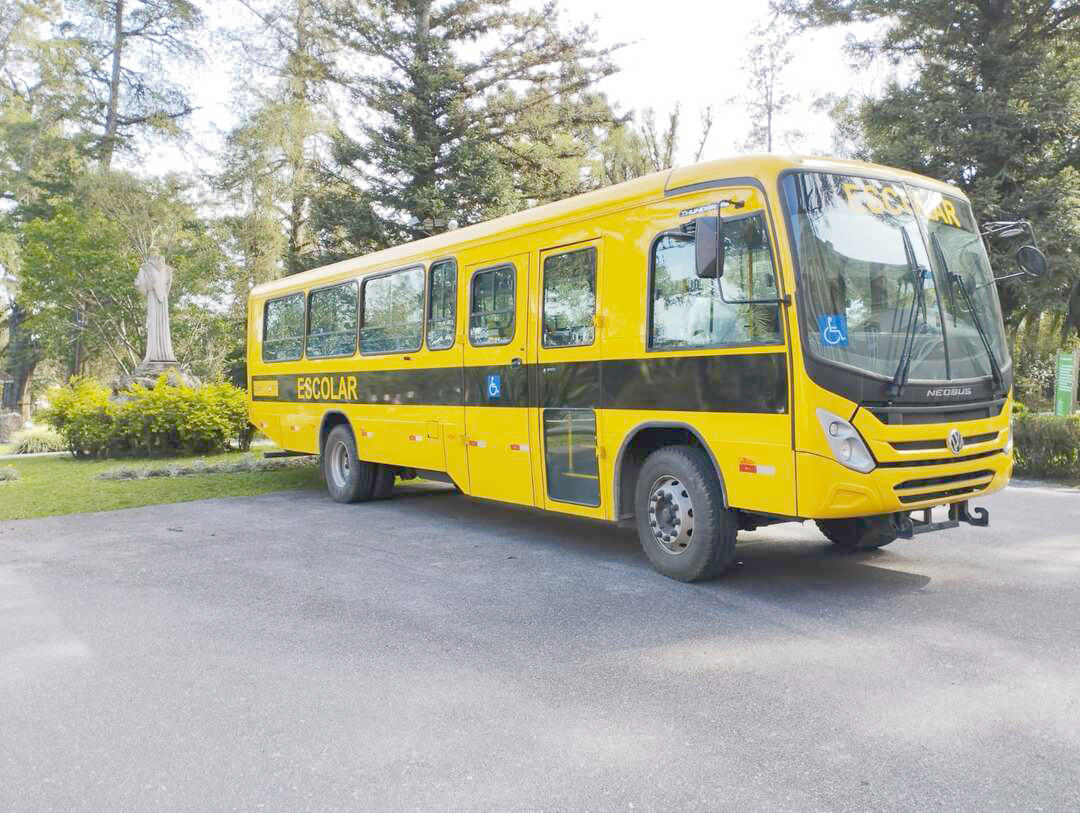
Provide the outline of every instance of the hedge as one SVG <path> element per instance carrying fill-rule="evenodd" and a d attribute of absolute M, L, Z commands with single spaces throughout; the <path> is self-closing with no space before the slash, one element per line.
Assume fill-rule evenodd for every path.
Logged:
<path fill-rule="evenodd" d="M 225 382 L 207 384 L 197 388 L 169 384 L 163 375 L 152 389 L 137 385 L 113 399 L 109 389 L 91 378 L 74 378 L 67 386 L 54 388 L 48 394 L 49 406 L 41 417 L 61 434 L 68 449 L 77 457 L 172 456 L 182 454 L 202 454 L 227 450 L 233 438 L 244 444 L 248 420 L 245 392 Z"/>
<path fill-rule="evenodd" d="M 1080 480 L 1080 418 L 1020 413 L 1014 417 L 1013 426 L 1017 475 L 1059 479 Z"/>

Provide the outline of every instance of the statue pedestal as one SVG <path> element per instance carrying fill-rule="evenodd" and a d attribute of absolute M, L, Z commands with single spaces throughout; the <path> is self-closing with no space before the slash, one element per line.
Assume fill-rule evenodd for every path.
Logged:
<path fill-rule="evenodd" d="M 113 383 L 114 395 L 120 394 L 137 384 L 150 389 L 155 387 L 160 376 L 165 375 L 167 383 L 174 386 L 185 386 L 197 388 L 202 384 L 199 380 L 182 369 L 176 361 L 144 361 L 129 375 L 123 376 Z"/>

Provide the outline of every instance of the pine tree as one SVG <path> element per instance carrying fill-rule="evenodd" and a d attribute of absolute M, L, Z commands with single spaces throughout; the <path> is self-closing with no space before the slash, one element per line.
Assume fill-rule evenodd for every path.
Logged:
<path fill-rule="evenodd" d="M 443 229 L 451 219 L 461 224 L 477 222 L 537 202 L 571 194 L 590 184 L 579 176 L 588 171 L 599 129 L 612 126 L 613 114 L 605 100 L 592 90 L 597 81 L 613 71 L 608 50 L 594 45 L 592 32 L 584 27 L 563 31 L 554 4 L 528 11 L 503 0 L 437 3 L 428 0 L 376 0 L 364 5 L 326 0 L 324 9 L 332 29 L 339 34 L 343 50 L 338 78 L 349 90 L 359 116 L 336 144 L 329 177 L 334 183 L 318 204 L 320 236 L 326 248 L 350 254 L 374 246 L 416 238 Z"/>

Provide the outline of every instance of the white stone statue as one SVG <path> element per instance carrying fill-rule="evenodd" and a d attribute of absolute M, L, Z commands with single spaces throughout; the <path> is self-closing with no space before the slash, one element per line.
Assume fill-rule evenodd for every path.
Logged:
<path fill-rule="evenodd" d="M 135 280 L 135 287 L 146 298 L 147 304 L 146 329 L 146 353 L 142 365 L 165 362 L 175 364 L 176 360 L 171 341 L 168 298 L 171 287 L 173 272 L 161 256 L 151 255 L 143 262 Z"/>

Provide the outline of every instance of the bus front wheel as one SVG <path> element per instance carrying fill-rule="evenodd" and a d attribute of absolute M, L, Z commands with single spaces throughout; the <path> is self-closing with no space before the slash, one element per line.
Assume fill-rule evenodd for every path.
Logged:
<path fill-rule="evenodd" d="M 725 508 L 720 483 L 711 463 L 702 451 L 696 447 L 680 445 L 663 447 L 653 452 L 645 459 L 637 479 L 635 499 L 635 510 L 640 541 L 647 556 L 657 570 L 668 577 L 687 582 L 716 578 L 734 562 L 737 527 L 735 513 Z"/>
<path fill-rule="evenodd" d="M 895 541 L 897 534 L 889 515 L 830 520 L 816 520 L 819 529 L 836 548 L 845 552 L 853 552 L 873 550 Z"/>
<path fill-rule="evenodd" d="M 332 429 L 323 447 L 320 460 L 323 477 L 330 495 L 336 502 L 349 503 L 367 500 L 371 497 L 375 467 L 372 463 L 363 461 L 358 458 L 355 439 L 351 430 L 347 425 L 338 425 Z"/>

